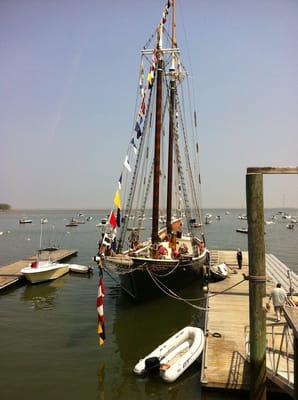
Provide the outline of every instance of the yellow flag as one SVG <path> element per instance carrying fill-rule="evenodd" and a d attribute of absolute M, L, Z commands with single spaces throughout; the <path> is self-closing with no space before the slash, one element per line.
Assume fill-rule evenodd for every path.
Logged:
<path fill-rule="evenodd" d="M 118 190 L 117 189 L 114 199 L 114 204 L 115 204 L 117 208 L 121 210 L 121 205 L 120 194 Z"/>
<path fill-rule="evenodd" d="M 100 323 L 98 323 L 98 332 L 99 336 L 98 339 L 98 343 L 101 347 L 104 343 L 104 341 L 101 334 L 103 333 L 102 327 Z"/>

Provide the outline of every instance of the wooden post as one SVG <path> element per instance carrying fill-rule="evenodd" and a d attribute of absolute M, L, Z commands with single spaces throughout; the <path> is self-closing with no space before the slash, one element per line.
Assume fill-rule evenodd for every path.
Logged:
<path fill-rule="evenodd" d="M 297 333 L 294 337 L 294 400 L 298 400 L 298 342 Z"/>
<path fill-rule="evenodd" d="M 266 400 L 266 322 L 265 311 L 263 307 L 263 298 L 266 294 L 265 248 L 264 237 L 264 221 L 263 198 L 263 176 L 259 173 L 246 174 L 247 219 L 248 217 L 248 244 L 249 266 L 249 308 L 250 330 L 250 396 L 251 400 Z"/>

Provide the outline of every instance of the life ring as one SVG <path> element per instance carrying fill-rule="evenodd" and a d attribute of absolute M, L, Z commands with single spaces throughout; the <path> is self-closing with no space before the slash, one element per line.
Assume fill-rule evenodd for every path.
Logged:
<path fill-rule="evenodd" d="M 212 335 L 213 337 L 218 338 L 222 337 L 222 335 L 218 332 L 214 332 Z"/>

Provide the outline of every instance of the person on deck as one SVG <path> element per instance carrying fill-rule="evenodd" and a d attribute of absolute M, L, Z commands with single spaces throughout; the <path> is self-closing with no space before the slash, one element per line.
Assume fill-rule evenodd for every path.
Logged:
<path fill-rule="evenodd" d="M 181 244 L 178 249 L 178 250 L 180 254 L 184 254 L 188 253 L 188 249 L 185 243 L 181 243 Z"/>
<path fill-rule="evenodd" d="M 177 250 L 173 250 L 172 248 L 172 258 L 175 259 L 179 259 L 180 258 L 180 254 Z"/>
<path fill-rule="evenodd" d="M 165 259 L 166 255 L 168 254 L 168 250 L 163 245 L 159 245 L 158 249 L 159 255 L 161 259 Z"/>
<path fill-rule="evenodd" d="M 240 269 L 242 269 L 242 261 L 243 259 L 242 252 L 239 247 L 237 250 L 236 256 L 239 270 Z"/>
<path fill-rule="evenodd" d="M 282 310 L 286 301 L 287 295 L 286 291 L 282 288 L 280 283 L 277 283 L 276 287 L 272 290 L 270 295 L 269 298 L 269 303 L 272 300 L 277 319 L 276 318 L 276 322 L 280 322 Z"/>

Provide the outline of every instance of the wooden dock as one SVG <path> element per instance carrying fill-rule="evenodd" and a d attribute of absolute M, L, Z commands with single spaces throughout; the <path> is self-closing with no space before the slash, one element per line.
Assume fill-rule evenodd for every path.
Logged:
<path fill-rule="evenodd" d="M 23 259 L 11 264 L 4 266 L 0 266 L 0 291 L 24 280 L 24 278 L 20 271 L 23 268 L 27 266 L 34 261 L 37 260 L 37 255 L 33 255 L 33 256 Z M 62 261 L 71 257 L 77 254 L 79 250 L 71 249 L 59 249 L 55 250 L 42 250 L 38 256 L 39 260 L 44 261 L 49 260 L 56 262 Z"/>
<path fill-rule="evenodd" d="M 248 390 L 250 385 L 249 350 L 249 282 L 243 275 L 248 276 L 248 253 L 243 251 L 243 265 L 241 270 L 238 269 L 235 251 L 214 251 L 211 255 L 211 264 L 225 262 L 229 267 L 229 275 L 225 280 L 209 284 L 208 301 L 205 324 L 206 340 L 202 363 L 201 380 L 203 388 L 231 390 L 235 389 Z M 279 268 L 288 268 L 275 257 L 266 256 L 266 271 L 270 270 L 270 277 L 267 271 L 266 295 L 268 296 L 278 280 L 273 270 L 279 264 Z M 272 306 L 271 311 L 266 314 L 266 326 L 274 323 L 276 317 Z M 281 336 L 284 324 L 275 327 L 275 334 L 279 329 Z M 264 309 L 267 298 L 267 296 L 264 300 Z M 297 277 L 294 273 L 293 280 Z M 273 269 L 272 264 L 276 265 Z"/>

